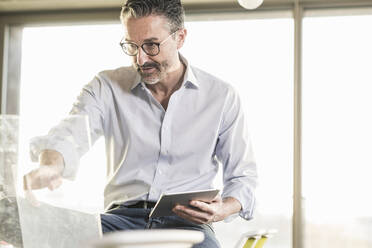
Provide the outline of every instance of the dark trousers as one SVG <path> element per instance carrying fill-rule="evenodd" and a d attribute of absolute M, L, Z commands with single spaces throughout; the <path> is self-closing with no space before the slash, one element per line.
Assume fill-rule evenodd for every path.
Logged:
<path fill-rule="evenodd" d="M 135 208 L 129 208 L 122 206 L 117 206 L 101 215 L 102 230 L 104 234 L 110 232 L 121 230 L 150 229 L 182 229 L 203 231 L 205 238 L 203 242 L 193 246 L 193 248 L 220 248 L 220 245 L 215 236 L 213 228 L 210 224 L 199 225 L 188 221 L 178 216 L 171 216 L 155 218 L 148 218 L 151 209 Z"/>

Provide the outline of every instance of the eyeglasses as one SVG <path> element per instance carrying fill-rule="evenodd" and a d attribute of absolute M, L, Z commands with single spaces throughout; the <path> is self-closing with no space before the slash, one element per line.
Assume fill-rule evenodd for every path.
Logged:
<path fill-rule="evenodd" d="M 170 37 L 178 31 L 177 29 L 176 31 L 170 34 L 169 36 L 159 43 L 155 42 L 146 42 L 139 46 L 133 42 L 124 42 L 122 41 L 119 43 L 122 49 L 127 55 L 131 56 L 135 56 L 139 53 L 138 52 L 140 46 L 144 52 L 148 55 L 151 56 L 155 56 L 159 54 L 160 52 L 160 45 L 161 45 L 167 41 Z"/>

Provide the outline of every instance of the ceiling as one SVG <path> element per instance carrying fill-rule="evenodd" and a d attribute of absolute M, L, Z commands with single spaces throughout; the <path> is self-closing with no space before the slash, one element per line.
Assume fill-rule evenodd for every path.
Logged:
<path fill-rule="evenodd" d="M 41 10 L 72 9 L 80 9 L 85 8 L 93 9 L 100 8 L 114 8 L 122 6 L 125 0 L 0 0 L 0 11 L 14 11 Z M 185 6 L 206 5 L 232 5 L 237 4 L 235 0 L 181 0 Z M 281 1 L 279 0 L 265 0 L 270 2 Z"/>
<path fill-rule="evenodd" d="M 9 12 L 32 11 L 60 10 L 65 9 L 73 10 L 74 9 L 111 9 L 120 8 L 125 1 L 126 0 L 0 0 L 0 12 Z M 367 3 L 371 4 L 372 0 L 265 0 L 260 9 L 292 5 L 296 1 L 305 4 L 344 4 Z M 182 0 L 183 3 L 186 9 L 197 9 L 199 8 L 204 9 L 233 8 L 237 9 L 242 7 L 238 6 L 237 0 Z"/>

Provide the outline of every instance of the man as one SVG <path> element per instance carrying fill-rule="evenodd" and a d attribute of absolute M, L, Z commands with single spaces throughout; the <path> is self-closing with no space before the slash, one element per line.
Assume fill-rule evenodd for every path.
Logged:
<path fill-rule="evenodd" d="M 99 73 L 83 90 L 73 107 L 71 114 L 85 114 L 89 116 L 92 140 L 95 141 L 101 134 L 105 137 L 108 166 L 108 178 L 105 190 L 105 204 L 107 212 L 101 215 L 103 233 L 119 230 L 153 228 L 172 228 L 191 229 L 203 231 L 205 235 L 204 242 L 194 247 L 220 247 L 215 237 L 211 223 L 223 220 L 230 216 L 237 214 L 246 219 L 251 219 L 254 205 L 254 189 L 256 185 L 256 168 L 246 130 L 246 122 L 237 92 L 229 85 L 215 77 L 191 65 L 179 52 L 186 39 L 187 31 L 184 27 L 184 10 L 179 0 L 128 0 L 122 10 L 121 19 L 125 29 L 125 35 L 120 44 L 127 55 L 131 56 L 133 65 Z M 88 148 L 87 144 L 80 139 L 72 127 L 65 123 L 52 129 L 47 136 L 35 138 L 31 145 L 32 158 L 43 166 L 27 175 L 29 187 L 33 189 L 47 187 L 54 189 L 60 185 L 62 177 L 73 178 L 76 172 L 79 158 Z M 218 172 L 218 164 L 222 164 L 224 184 L 222 195 L 217 197 L 211 202 L 191 201 L 191 207 L 178 205 L 172 210 L 178 215 L 151 219 L 148 214 L 162 192 L 179 192 L 200 190 L 213 188 L 213 180 Z"/>

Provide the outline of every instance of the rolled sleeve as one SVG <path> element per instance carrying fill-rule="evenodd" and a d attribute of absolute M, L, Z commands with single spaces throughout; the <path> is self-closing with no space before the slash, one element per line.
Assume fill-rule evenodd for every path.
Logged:
<path fill-rule="evenodd" d="M 96 77 L 91 83 L 85 86 L 74 104 L 69 116 L 64 119 L 57 125 L 50 130 L 47 135 L 36 137 L 30 140 L 30 152 L 31 160 L 35 162 L 39 161 L 39 156 L 42 151 L 47 149 L 51 150 L 55 150 L 62 154 L 64 160 L 65 166 L 62 176 L 68 179 L 74 179 L 77 173 L 81 156 L 85 154 L 91 147 L 94 142 L 103 134 L 103 116 L 105 105 L 101 99 L 104 91 L 101 81 Z"/>
<path fill-rule="evenodd" d="M 231 89 L 227 98 L 225 106 L 223 119 L 216 148 L 216 155 L 218 160 L 222 163 L 223 169 L 223 181 L 224 185 L 222 197 L 233 197 L 241 203 L 242 208 L 239 214 L 241 217 L 248 220 L 253 218 L 253 213 L 255 205 L 255 196 L 254 192 L 257 184 L 257 170 L 251 143 L 248 134 L 246 120 L 238 94 L 232 89 Z"/>
<path fill-rule="evenodd" d="M 239 211 L 239 216 L 247 220 L 249 220 L 253 218 L 253 213 L 255 205 L 255 199 L 254 194 L 246 184 L 238 183 L 234 183 L 234 185 L 228 185 L 224 187 L 224 190 L 221 198 L 232 197 L 238 200 L 242 206 L 242 208 L 240 212 Z M 229 218 L 228 221 L 232 220 L 232 218 Z M 231 217 L 236 217 L 236 215 Z"/>

